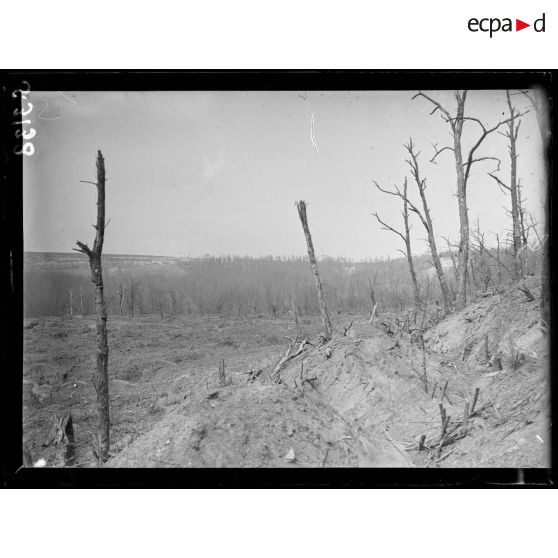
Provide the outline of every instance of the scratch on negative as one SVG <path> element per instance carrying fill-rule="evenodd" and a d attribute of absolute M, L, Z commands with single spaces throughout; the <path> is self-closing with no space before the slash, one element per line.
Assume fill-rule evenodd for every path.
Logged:
<path fill-rule="evenodd" d="M 314 116 L 312 112 L 311 117 L 311 141 L 318 155 L 319 155 L 319 151 L 315 140 L 314 129 Z"/>
<path fill-rule="evenodd" d="M 57 91 L 57 93 L 66 99 L 71 102 L 75 105 L 79 104 L 77 102 L 70 98 L 61 91 Z"/>

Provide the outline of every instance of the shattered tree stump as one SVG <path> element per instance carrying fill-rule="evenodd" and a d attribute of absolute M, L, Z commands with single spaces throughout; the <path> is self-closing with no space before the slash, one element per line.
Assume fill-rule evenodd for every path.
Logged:
<path fill-rule="evenodd" d="M 110 426 L 109 409 L 110 405 L 109 394 L 108 366 L 109 352 L 107 330 L 107 313 L 102 272 L 102 251 L 106 224 L 105 219 L 105 189 L 106 175 L 103 154 L 98 149 L 96 161 L 96 182 L 86 181 L 79 181 L 95 185 L 97 190 L 97 220 L 94 228 L 96 232 L 93 247 L 89 248 L 87 244 L 77 241 L 78 248 L 73 248 L 73 250 L 87 255 L 91 271 L 91 280 L 95 287 L 96 327 L 97 346 L 96 357 L 96 368 L 92 381 L 96 392 L 98 419 L 98 431 L 100 443 L 99 452 L 100 457 L 103 462 L 108 459 L 110 448 Z"/>
<path fill-rule="evenodd" d="M 469 416 L 473 415 L 477 401 L 480 390 L 481 389 L 477 387 L 475 390 L 472 400 L 471 406 L 470 407 Z"/>
<path fill-rule="evenodd" d="M 227 385 L 227 380 L 225 370 L 225 363 L 224 359 L 219 363 L 218 378 L 218 383 L 220 387 L 226 387 Z"/>
<path fill-rule="evenodd" d="M 442 391 L 442 394 L 440 400 L 441 401 L 443 402 L 444 397 L 446 396 L 446 392 L 448 385 L 448 380 L 445 380 Z"/>
<path fill-rule="evenodd" d="M 326 342 L 332 338 L 332 331 L 331 324 L 325 302 L 322 286 L 320 279 L 311 236 L 307 220 L 306 205 L 305 201 L 301 200 L 295 203 L 296 204 L 306 241 L 309 260 L 314 278 L 315 286 L 317 291 L 323 329 L 323 336 Z"/>

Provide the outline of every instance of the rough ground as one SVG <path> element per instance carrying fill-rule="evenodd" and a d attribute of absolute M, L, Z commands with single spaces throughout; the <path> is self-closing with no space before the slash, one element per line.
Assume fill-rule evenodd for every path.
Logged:
<path fill-rule="evenodd" d="M 380 316 L 372 327 L 364 317 L 337 316 L 334 339 L 324 346 L 318 343 L 319 326 L 315 318 L 297 327 L 287 318 L 181 318 L 165 323 L 151 317 L 109 317 L 112 458 L 104 466 L 117 467 L 549 467 L 550 421 L 548 347 L 537 321 L 539 295 L 538 278 L 528 277 L 525 282 L 535 298 L 531 303 L 516 287 L 482 298 L 426 331 L 424 346 L 398 327 L 393 316 Z M 89 433 L 95 428 L 95 401 L 90 376 L 94 368 L 95 326 L 93 317 L 30 319 L 24 334 L 24 433 L 35 459 L 43 457 L 52 465 L 55 453 L 51 430 L 55 413 L 72 412 L 76 437 L 76 466 L 94 466 Z M 417 450 L 419 436 L 423 434 L 429 447 L 441 431 L 440 409 L 441 387 L 447 379 L 448 385 L 443 404 L 450 418 L 450 428 L 462 422 L 464 404 L 479 387 L 478 403 L 461 438 L 441 448 Z M 307 338 L 313 343 L 271 378 L 272 372 L 287 347 L 286 337 Z M 224 358 L 227 386 L 219 385 L 218 363 Z M 352 326 L 344 337 L 344 327 L 353 321 Z"/>

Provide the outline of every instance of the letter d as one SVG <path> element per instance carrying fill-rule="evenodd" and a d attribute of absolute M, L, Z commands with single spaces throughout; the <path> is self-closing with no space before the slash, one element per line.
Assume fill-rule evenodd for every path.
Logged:
<path fill-rule="evenodd" d="M 536 20 L 535 21 L 533 26 L 535 31 L 538 32 L 545 32 L 545 13 L 543 13 L 542 17 Z M 539 23 L 541 23 L 541 27 L 539 29 Z"/>

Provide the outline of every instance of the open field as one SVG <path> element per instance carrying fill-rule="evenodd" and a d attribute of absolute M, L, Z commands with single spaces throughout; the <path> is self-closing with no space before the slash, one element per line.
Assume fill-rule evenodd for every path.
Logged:
<path fill-rule="evenodd" d="M 536 299 L 529 303 L 517 288 L 481 298 L 426 331 L 424 349 L 401 325 L 404 321 L 383 313 L 371 327 L 367 316 L 335 315 L 333 340 L 320 345 L 318 318 L 301 319 L 297 327 L 291 317 L 179 317 L 167 322 L 152 316 L 133 318 L 109 316 L 111 431 L 111 457 L 105 467 L 351 467 L 541 467 L 549 465 L 548 347 L 537 321 L 538 279 L 528 276 L 527 282 Z M 90 434 L 96 427 L 95 391 L 91 382 L 95 355 L 95 318 L 76 316 L 72 319 L 56 317 L 27 320 L 24 344 L 24 433 L 34 459 L 44 458 L 53 466 L 55 454 L 52 429 L 55 414 L 72 413 L 75 433 L 76 466 L 94 467 Z M 277 373 L 272 374 L 288 345 L 287 337 L 312 342 Z M 441 388 L 448 381 L 443 404 L 449 418 L 447 430 L 456 434 L 439 448 Z M 470 402 L 476 387 L 481 391 L 465 431 L 462 424 L 464 402 Z M 219 362 L 225 360 L 225 387 L 219 379 Z M 426 449 L 417 451 L 420 435 L 425 435 Z M 490 358 L 486 361 L 486 336 Z"/>

